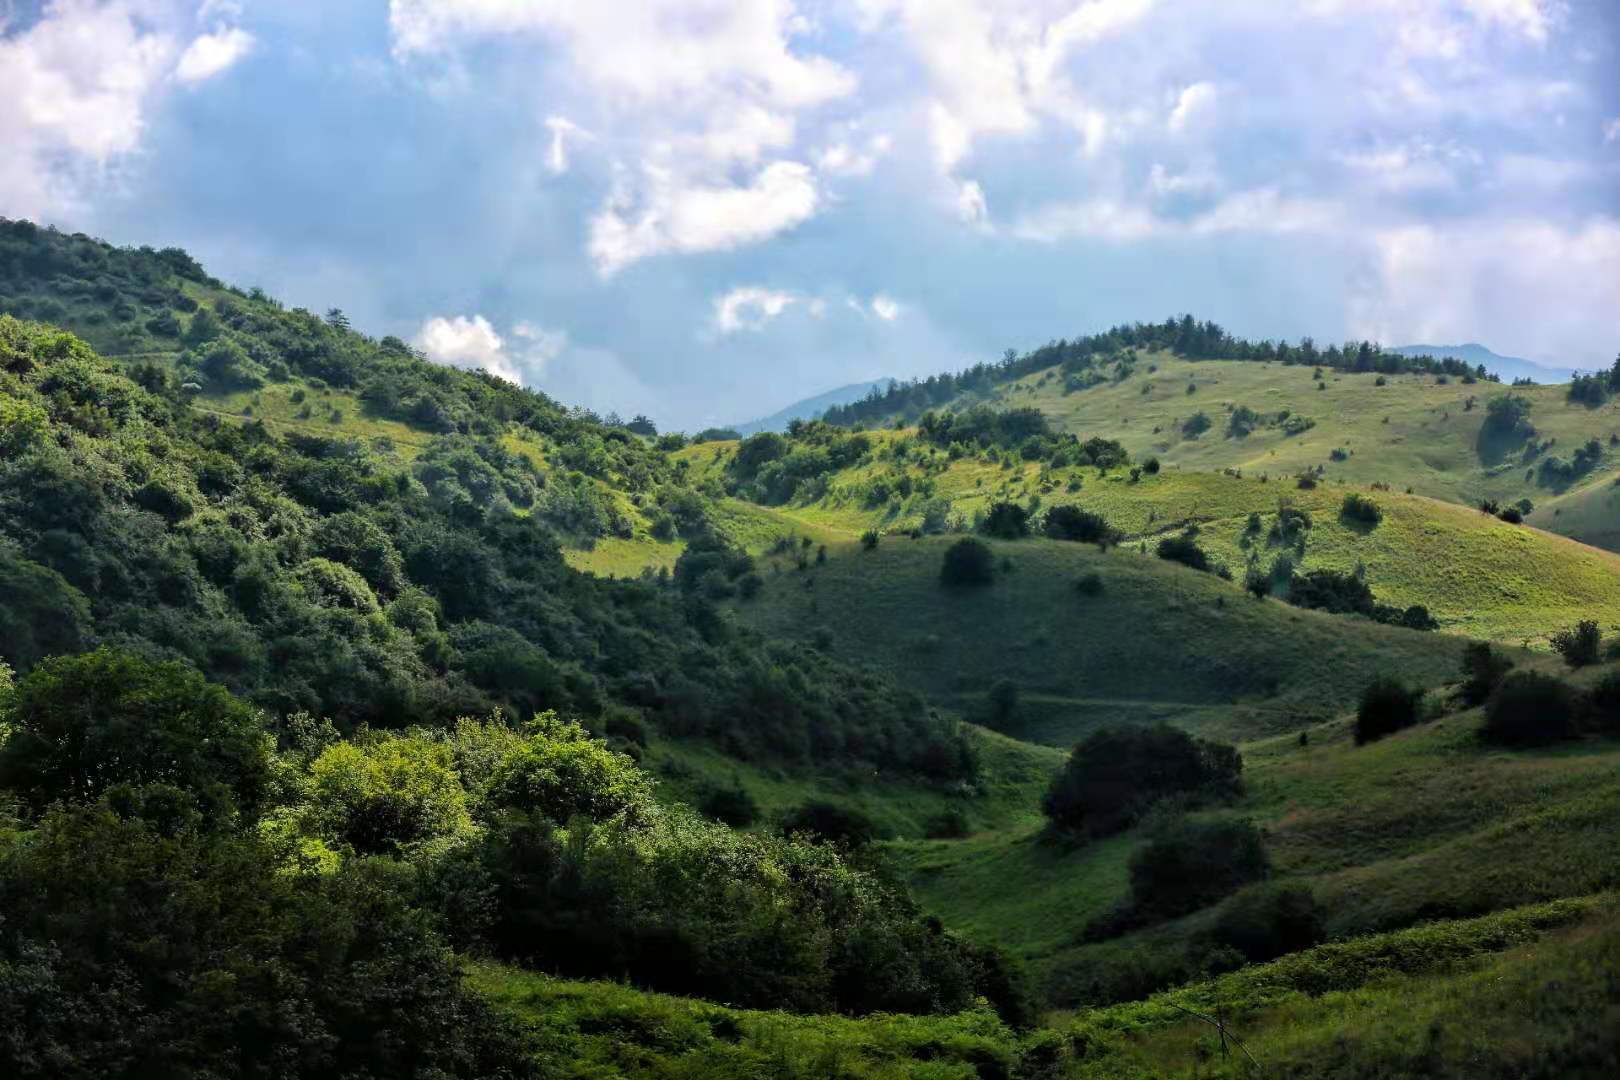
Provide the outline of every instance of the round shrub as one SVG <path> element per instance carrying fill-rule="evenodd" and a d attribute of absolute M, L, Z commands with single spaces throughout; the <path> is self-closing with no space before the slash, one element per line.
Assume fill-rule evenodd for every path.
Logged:
<path fill-rule="evenodd" d="M 1226 905 L 1212 931 L 1212 938 L 1218 945 L 1237 950 L 1250 962 L 1264 962 L 1286 954 L 1307 949 L 1321 942 L 1326 935 L 1322 911 L 1308 885 L 1294 883 L 1263 886 L 1240 893 Z"/>
<path fill-rule="evenodd" d="M 1355 735 L 1357 746 L 1415 725 L 1419 720 L 1423 690 L 1414 688 L 1409 688 L 1397 680 L 1385 677 L 1377 679 L 1364 690 L 1358 707 Z"/>
<path fill-rule="evenodd" d="M 1480 733 L 1487 741 L 1508 746 L 1544 745 L 1572 737 L 1576 733 L 1578 712 L 1575 693 L 1559 679 L 1535 672 L 1518 672 L 1507 675 L 1486 708 L 1486 722 Z"/>
<path fill-rule="evenodd" d="M 941 583 L 948 586 L 979 586 L 992 584 L 994 575 L 994 558 L 991 549 L 983 542 L 970 538 L 965 538 L 956 542 L 944 553 L 940 579 Z"/>

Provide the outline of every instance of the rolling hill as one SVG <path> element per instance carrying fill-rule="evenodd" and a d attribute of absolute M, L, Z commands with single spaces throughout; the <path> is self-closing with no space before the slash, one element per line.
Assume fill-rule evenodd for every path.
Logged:
<path fill-rule="evenodd" d="M 1390 351 L 1409 356 L 1430 356 L 1454 358 L 1474 367 L 1482 367 L 1506 384 L 1523 378 L 1538 384 L 1552 384 L 1567 381 L 1568 371 L 1516 357 L 1502 356 L 1477 343 L 1459 345 L 1412 345 L 1393 347 Z"/>

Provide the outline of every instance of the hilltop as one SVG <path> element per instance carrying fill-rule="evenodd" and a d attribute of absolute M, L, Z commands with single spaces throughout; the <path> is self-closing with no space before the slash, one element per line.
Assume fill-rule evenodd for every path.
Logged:
<path fill-rule="evenodd" d="M 1568 371 L 1517 357 L 1503 356 L 1478 343 L 1469 343 L 1460 345 L 1412 345 L 1393 347 L 1390 351 L 1409 356 L 1429 356 L 1454 358 L 1475 367 L 1481 367 L 1505 383 L 1524 379 L 1536 384 L 1559 383 L 1568 377 Z"/>

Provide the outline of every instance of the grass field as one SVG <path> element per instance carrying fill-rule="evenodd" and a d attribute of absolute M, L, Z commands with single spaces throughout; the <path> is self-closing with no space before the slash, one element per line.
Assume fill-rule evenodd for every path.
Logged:
<path fill-rule="evenodd" d="M 765 633 L 789 639 L 829 635 L 835 655 L 884 667 L 934 701 L 976 720 L 983 696 L 998 679 L 1011 679 L 1029 699 L 1028 709 L 1007 733 L 1065 746 L 1097 723 L 1123 715 L 1159 716 L 1241 739 L 1290 730 L 1336 714 L 1375 675 L 1388 672 L 1430 686 L 1452 677 L 1461 656 L 1461 641 L 1448 635 L 1426 634 L 1254 600 L 1226 581 L 1123 549 L 1101 554 L 1089 546 L 1045 540 L 997 542 L 993 550 L 1014 567 L 986 589 L 945 589 L 937 582 L 941 558 L 952 537 L 887 538 L 872 552 L 849 544 L 831 550 L 828 562 L 799 572 L 786 559 L 763 559 L 765 587 L 756 599 L 736 605 L 739 619 Z M 1094 571 L 1104 582 L 1100 596 L 1085 596 L 1073 587 L 1077 578 Z"/>

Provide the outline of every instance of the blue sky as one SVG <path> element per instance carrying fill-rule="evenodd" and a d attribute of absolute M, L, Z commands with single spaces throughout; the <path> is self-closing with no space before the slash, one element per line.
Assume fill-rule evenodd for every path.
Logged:
<path fill-rule="evenodd" d="M 186 246 L 219 276 L 318 310 L 340 305 L 363 330 L 409 338 L 439 362 L 486 367 L 571 402 L 687 428 L 749 418 L 846 381 L 930 373 L 1119 322 L 1191 311 L 1251 337 L 1476 342 L 1562 368 L 1606 365 L 1620 348 L 1620 6 L 1609 0 L 412 0 L 334 2 L 223 0 L 0 2 L 0 215 L 40 219 L 123 243 Z"/>

